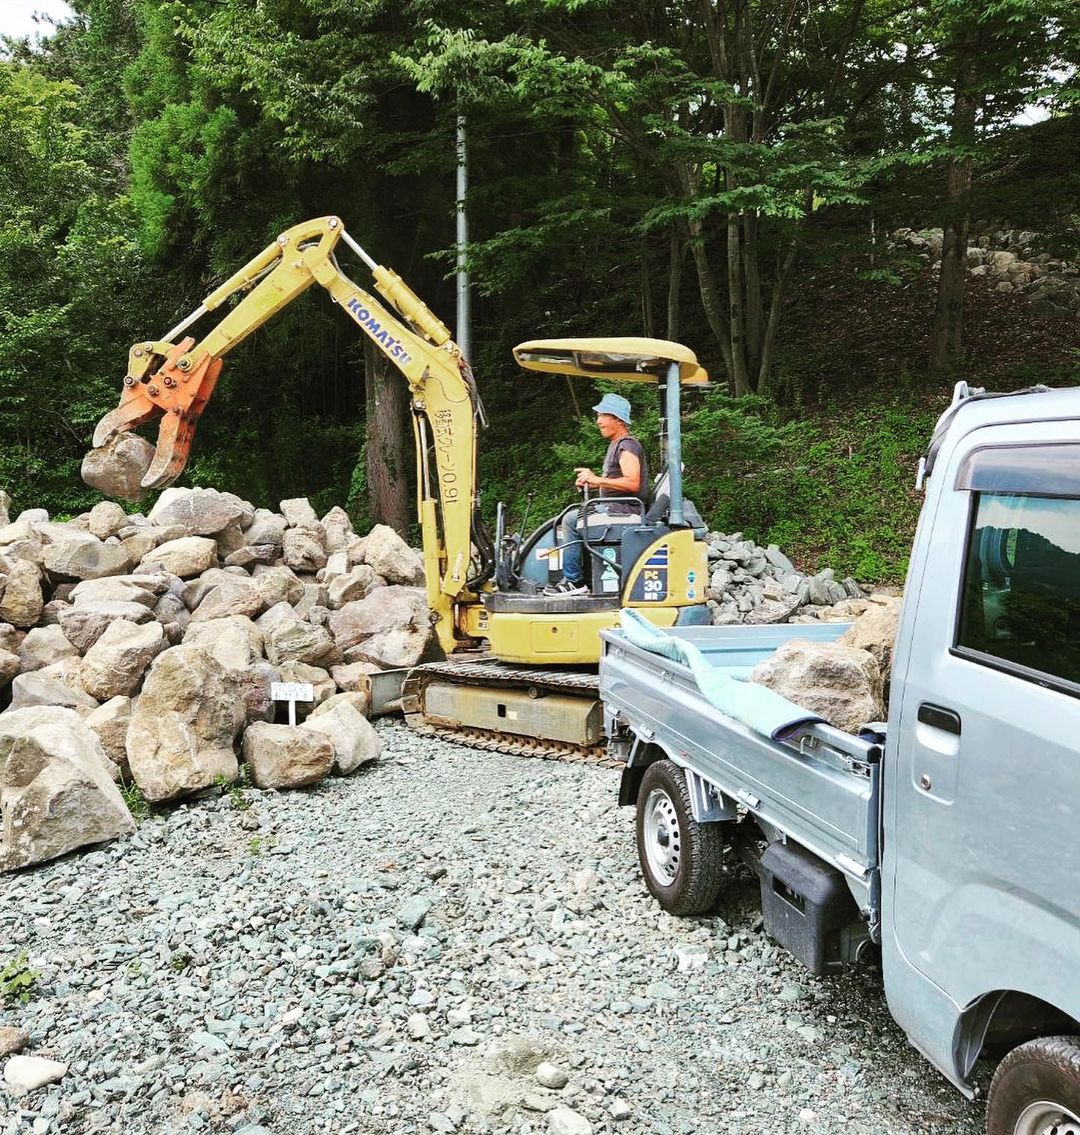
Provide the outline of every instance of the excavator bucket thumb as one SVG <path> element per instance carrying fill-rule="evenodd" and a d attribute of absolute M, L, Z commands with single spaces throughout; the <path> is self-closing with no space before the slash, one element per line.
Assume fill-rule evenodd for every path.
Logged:
<path fill-rule="evenodd" d="M 189 455 L 197 421 L 213 390 L 222 367 L 222 359 L 207 355 L 195 363 L 187 354 L 194 340 L 186 339 L 175 345 L 169 343 L 137 345 L 132 351 L 133 366 L 125 379 L 120 405 L 102 417 L 95 429 L 92 442 L 95 448 L 103 447 L 118 433 L 131 430 L 159 415 L 162 419 L 153 458 L 141 482 L 142 488 L 162 488 L 172 483 L 184 469 Z M 145 363 L 140 367 L 134 358 L 160 357 L 159 351 L 165 355 L 159 368 L 150 373 Z"/>

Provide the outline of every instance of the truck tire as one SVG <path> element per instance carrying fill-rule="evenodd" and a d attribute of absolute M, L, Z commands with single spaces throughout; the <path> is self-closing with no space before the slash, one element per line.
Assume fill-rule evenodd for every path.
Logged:
<path fill-rule="evenodd" d="M 684 771 L 666 758 L 650 765 L 643 776 L 637 799 L 637 842 L 639 863 L 649 891 L 666 911 L 674 915 L 685 916 L 706 913 L 715 903 L 720 889 L 724 839 L 723 827 L 718 823 L 700 824 L 694 820 Z"/>
<path fill-rule="evenodd" d="M 1080 1037 L 1057 1036 L 1032 1040 L 1012 1050 L 997 1067 L 989 1090 L 987 1114 L 987 1134 L 995 1135 L 1080 1135 Z"/>

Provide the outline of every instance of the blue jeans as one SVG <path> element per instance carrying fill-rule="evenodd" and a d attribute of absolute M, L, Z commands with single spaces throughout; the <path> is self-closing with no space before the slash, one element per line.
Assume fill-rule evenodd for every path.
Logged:
<path fill-rule="evenodd" d="M 563 578 L 577 586 L 584 583 L 583 556 L 583 544 L 578 526 L 582 510 L 575 508 L 568 512 L 559 525 L 557 535 L 559 544 L 563 547 L 562 556 Z M 604 505 L 599 505 L 590 510 L 590 521 L 588 527 L 588 537 L 592 539 L 600 536 L 608 526 L 605 520 L 607 513 Z"/>

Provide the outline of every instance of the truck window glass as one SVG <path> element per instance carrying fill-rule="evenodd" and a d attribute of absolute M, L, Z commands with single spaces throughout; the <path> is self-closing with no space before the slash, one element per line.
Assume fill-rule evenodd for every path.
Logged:
<path fill-rule="evenodd" d="M 956 647 L 963 653 L 971 652 L 1080 687 L 1080 499 L 986 493 L 978 495 L 968 550 Z"/>

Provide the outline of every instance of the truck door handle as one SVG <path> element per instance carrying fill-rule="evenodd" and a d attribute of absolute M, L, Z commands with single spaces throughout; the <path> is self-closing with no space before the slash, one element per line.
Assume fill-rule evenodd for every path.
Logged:
<path fill-rule="evenodd" d="M 923 703 L 919 705 L 917 717 L 919 722 L 957 736 L 961 736 L 961 718 L 956 712 L 930 703 Z"/>

